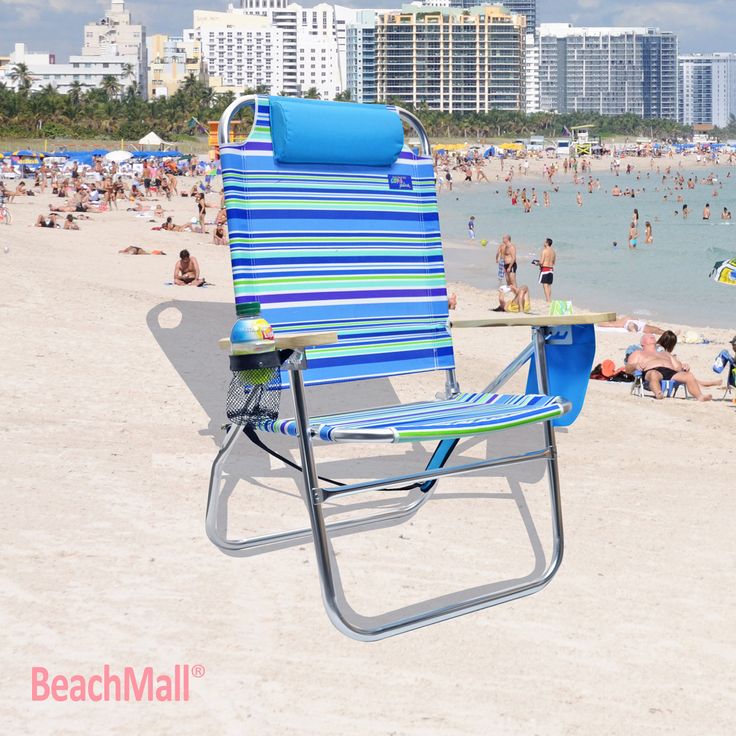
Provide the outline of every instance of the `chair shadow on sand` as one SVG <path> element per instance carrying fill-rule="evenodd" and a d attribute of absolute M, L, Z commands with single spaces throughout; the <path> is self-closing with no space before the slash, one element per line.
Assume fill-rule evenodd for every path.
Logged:
<path fill-rule="evenodd" d="M 226 354 L 217 345 L 218 339 L 228 335 L 235 317 L 232 303 L 188 301 L 166 301 L 152 308 L 147 315 L 148 328 L 163 352 L 208 416 L 208 424 L 199 434 L 212 436 L 214 458 L 224 434 L 222 427 L 226 423 L 225 398 L 230 376 Z M 406 615 L 439 605 L 454 603 L 472 593 L 480 596 L 537 578 L 546 566 L 545 545 L 540 537 L 522 486 L 537 483 L 545 477 L 545 462 L 512 465 L 504 469 L 487 469 L 467 473 L 465 477 L 483 477 L 500 490 L 493 492 L 445 489 L 435 491 L 430 502 L 469 499 L 484 499 L 514 503 L 529 544 L 531 568 L 525 575 L 452 593 L 397 610 Z M 228 463 L 228 473 L 222 492 L 220 528 L 227 529 L 227 510 L 230 497 L 240 482 L 258 490 L 300 498 L 300 477 L 297 471 L 275 460 L 273 469 L 268 455 L 250 443 L 243 442 Z M 400 445 L 401 454 L 397 454 L 395 445 L 371 445 L 374 454 L 366 458 L 321 460 L 317 443 L 318 473 L 341 481 L 399 475 L 424 468 L 431 457 L 432 446 L 414 443 Z M 388 378 L 312 387 L 308 391 L 310 414 L 401 403 Z M 481 449 L 488 456 L 499 451 L 498 441 L 503 437 L 503 455 L 515 455 L 538 447 L 542 425 L 527 425 L 514 430 L 462 440 L 449 461 L 458 465 L 473 462 Z M 326 522 L 335 516 L 365 511 L 391 510 L 407 499 L 407 493 L 421 495 L 419 490 L 400 493 L 364 494 L 343 498 L 325 505 Z M 294 439 L 276 434 L 262 436 L 272 449 L 289 458 L 296 447 Z M 289 541 L 231 555 L 240 557 L 257 555 L 287 547 L 302 545 L 304 541 Z M 293 416 L 293 405 L 289 390 L 282 391 L 280 416 Z M 293 480 L 295 490 L 290 492 L 263 482 L 264 478 Z M 390 527 L 408 520 L 375 523 L 362 527 L 361 531 Z M 371 619 L 371 623 L 397 616 L 395 610 Z M 356 531 L 331 532 L 331 539 Z M 371 501 L 355 501 L 368 495 Z M 205 488 L 202 497 L 204 512 Z M 357 620 L 364 618 L 354 612 Z"/>

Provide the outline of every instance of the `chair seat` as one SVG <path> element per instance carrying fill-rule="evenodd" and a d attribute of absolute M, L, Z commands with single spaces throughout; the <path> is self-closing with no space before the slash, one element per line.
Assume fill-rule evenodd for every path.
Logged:
<path fill-rule="evenodd" d="M 339 442 L 413 442 L 460 438 L 554 418 L 570 410 L 570 404 L 561 398 L 534 394 L 520 395 L 485 393 L 463 393 L 451 399 L 416 403 L 311 418 L 310 425 L 314 436 L 324 441 Z M 297 436 L 297 427 L 294 419 L 261 422 L 258 426 L 259 430 Z"/>

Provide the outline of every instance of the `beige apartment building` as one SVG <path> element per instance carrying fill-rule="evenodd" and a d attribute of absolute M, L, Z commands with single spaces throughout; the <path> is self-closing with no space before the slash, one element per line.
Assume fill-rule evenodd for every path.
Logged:
<path fill-rule="evenodd" d="M 470 8 L 404 6 L 400 12 L 390 12 L 377 15 L 375 40 L 377 100 L 399 99 L 416 106 L 422 104 L 432 109 L 450 112 L 486 112 L 493 109 L 525 110 L 525 50 L 526 20 L 524 16 L 511 14 L 500 6 L 481 6 Z"/>

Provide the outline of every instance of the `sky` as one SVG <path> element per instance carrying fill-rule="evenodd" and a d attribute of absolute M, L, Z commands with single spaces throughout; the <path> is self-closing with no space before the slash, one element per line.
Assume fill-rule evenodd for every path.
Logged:
<path fill-rule="evenodd" d="M 538 16 L 542 22 L 571 22 L 577 25 L 617 25 L 654 26 L 677 33 L 680 40 L 680 52 L 736 51 L 736 40 L 732 30 L 736 15 L 736 0 L 538 0 Z M 0 56 L 9 53 L 16 42 L 24 42 L 31 52 L 50 52 L 57 54 L 57 62 L 65 62 L 69 55 L 80 53 L 84 23 L 103 17 L 108 0 L 0 0 Z M 129 0 L 126 4 L 136 22 L 144 22 L 148 34 L 163 33 L 175 35 L 191 25 L 193 8 L 226 10 L 228 0 Z M 392 5 L 390 0 L 342 0 L 342 4 L 354 7 L 398 7 L 401 2 Z M 302 0 L 303 5 L 313 5 L 312 0 Z"/>

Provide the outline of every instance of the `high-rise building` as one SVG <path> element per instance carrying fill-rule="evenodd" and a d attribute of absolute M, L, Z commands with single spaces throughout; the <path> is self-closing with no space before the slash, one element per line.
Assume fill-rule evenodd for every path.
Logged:
<path fill-rule="evenodd" d="M 500 6 L 484 6 L 471 9 L 406 6 L 399 12 L 378 13 L 376 28 L 376 77 L 377 97 L 381 102 L 396 98 L 413 105 L 425 105 L 432 109 L 453 112 L 486 112 L 492 109 L 523 110 L 525 106 L 525 46 L 526 22 L 523 16 L 513 15 Z"/>
<path fill-rule="evenodd" d="M 537 0 L 499 0 L 493 5 L 501 5 L 511 12 L 525 16 L 527 33 L 536 33 L 537 23 L 536 17 L 537 13 L 536 8 Z M 484 4 L 476 0 L 431 0 L 423 0 L 420 4 L 431 7 L 454 7 L 468 9 Z"/>
<path fill-rule="evenodd" d="M 201 60 L 200 43 L 193 38 L 193 30 L 184 30 L 183 36 L 169 36 L 161 34 L 152 35 L 147 37 L 148 79 L 148 98 L 167 96 L 175 93 L 189 75 L 193 75 L 199 79 L 203 79 Z"/>
<path fill-rule="evenodd" d="M 136 82 L 141 95 L 145 98 L 147 94 L 147 66 L 146 33 L 144 25 L 132 23 L 130 12 L 125 9 L 124 0 L 111 0 L 111 5 L 102 19 L 85 25 L 82 57 L 126 57 L 124 63 L 131 65 L 129 73 L 120 81 L 124 86 L 132 81 Z"/>
<path fill-rule="evenodd" d="M 525 111 L 528 113 L 534 113 L 540 111 L 540 90 L 539 67 L 539 46 L 533 33 L 527 33 L 526 38 L 525 63 L 525 100 L 526 98 Z"/>
<path fill-rule="evenodd" d="M 354 23 L 349 24 L 346 30 L 346 74 L 347 88 L 350 92 L 352 101 L 362 103 L 376 103 L 376 65 L 375 42 L 376 10 L 364 10 L 357 13 Z"/>
<path fill-rule="evenodd" d="M 677 119 L 677 38 L 675 34 L 652 28 L 576 27 L 569 24 L 540 24 L 539 39 L 540 108 L 562 113 L 584 111 L 605 115 L 633 113 L 646 118 Z"/>
<path fill-rule="evenodd" d="M 728 126 L 732 116 L 736 115 L 736 53 L 711 53 L 709 54 L 688 54 L 679 56 L 679 102 L 678 121 L 684 124 L 709 124 L 720 127 Z"/>
<path fill-rule="evenodd" d="M 355 17 L 356 10 L 321 3 L 309 8 L 282 0 L 242 0 L 240 8 L 229 6 L 226 12 L 194 11 L 194 26 L 202 45 L 202 57 L 210 84 L 220 90 L 264 86 L 276 93 L 283 92 L 289 95 L 301 95 L 313 88 L 324 98 L 331 98 L 346 88 L 346 27 Z"/>
<path fill-rule="evenodd" d="M 226 12 L 194 10 L 193 31 L 201 46 L 201 56 L 204 74 L 210 86 L 218 92 L 231 91 L 241 93 L 246 89 L 263 89 L 271 94 L 277 94 L 285 88 L 284 50 L 285 36 L 283 30 L 272 25 L 267 17 L 258 15 L 246 15 L 241 12 Z"/>

